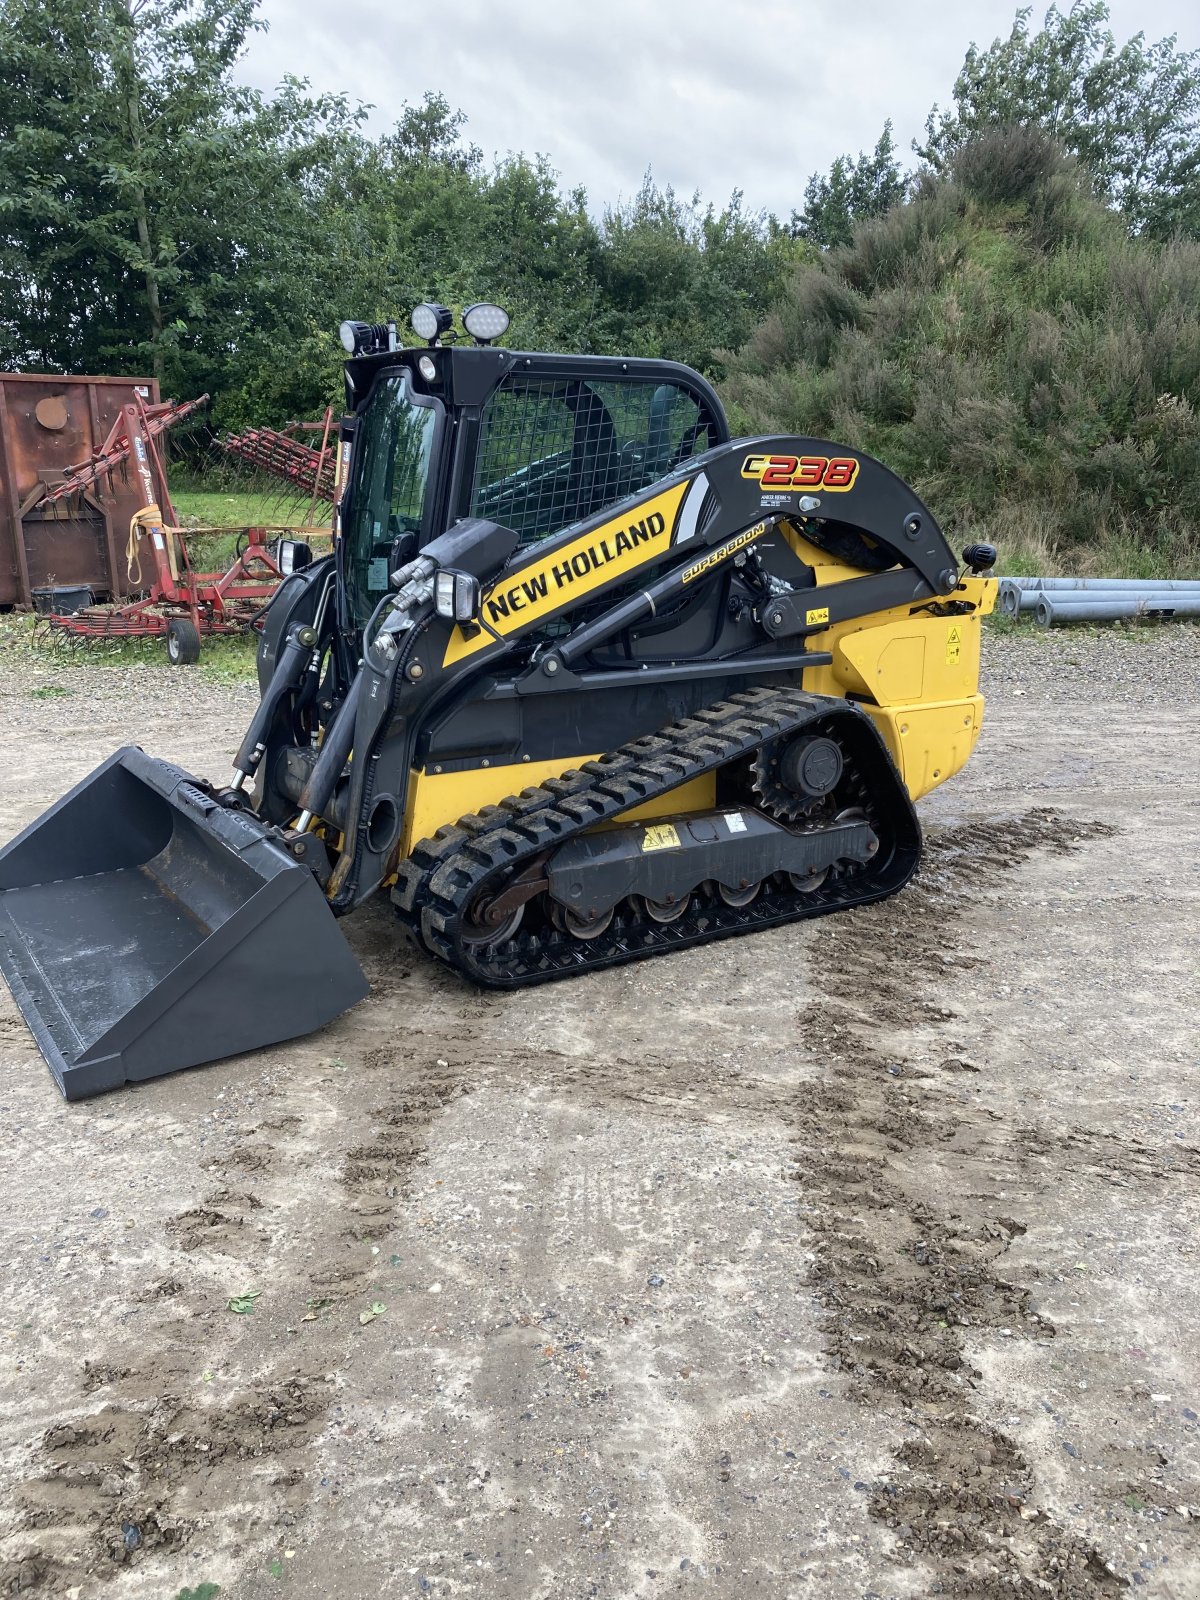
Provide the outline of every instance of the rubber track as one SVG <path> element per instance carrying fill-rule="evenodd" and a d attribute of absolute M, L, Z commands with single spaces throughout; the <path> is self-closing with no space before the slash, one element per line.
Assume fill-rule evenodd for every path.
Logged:
<path fill-rule="evenodd" d="M 878 900 L 899 890 L 912 874 L 919 859 L 920 831 L 906 794 L 869 720 L 845 701 L 782 686 L 747 690 L 622 747 L 604 757 L 440 829 L 432 840 L 422 840 L 401 864 L 391 897 L 403 922 L 430 953 L 486 987 L 509 988 L 530 985 Z M 460 919 L 491 878 L 498 885 L 543 851 L 698 777 L 750 755 L 765 742 L 810 726 L 813 732 L 845 733 L 848 719 L 873 747 L 891 783 L 870 782 L 849 763 L 839 791 L 839 803 L 861 806 L 882 843 L 873 862 L 844 875 L 832 871 L 821 890 L 801 895 L 774 878 L 751 904 L 738 909 L 698 894 L 679 921 L 658 925 L 623 906 L 604 935 L 586 942 L 549 927 L 537 932 L 522 929 L 506 943 L 489 948 L 462 942 L 457 936 Z"/>

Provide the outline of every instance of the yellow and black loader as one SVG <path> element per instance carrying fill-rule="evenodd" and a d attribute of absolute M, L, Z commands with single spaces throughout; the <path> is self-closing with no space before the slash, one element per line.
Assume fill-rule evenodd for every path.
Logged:
<path fill-rule="evenodd" d="M 258 653 L 261 699 L 224 788 L 126 747 L 0 852 L 0 966 L 65 1095 L 74 1098 L 306 1033 L 362 998 L 367 983 L 334 921 L 383 889 L 418 945 L 478 983 L 510 989 L 874 901 L 901 889 L 918 866 L 922 839 L 913 803 L 964 765 L 981 730 L 980 623 L 995 601 L 992 548 L 971 545 L 958 562 L 928 508 L 881 463 L 845 445 L 795 436 L 732 440 L 717 395 L 697 373 L 671 362 L 521 353 L 492 346 L 504 313 L 482 305 L 464 315 L 471 342 L 449 342 L 450 313 L 426 304 L 413 317 L 424 345 L 397 350 L 393 325 L 344 324 L 348 410 L 340 443 L 346 474 L 334 555 L 312 562 L 303 546 L 266 616 Z"/>

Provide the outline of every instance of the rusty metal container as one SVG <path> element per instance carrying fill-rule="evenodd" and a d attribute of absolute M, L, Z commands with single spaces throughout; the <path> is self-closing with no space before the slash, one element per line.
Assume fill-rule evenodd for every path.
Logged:
<path fill-rule="evenodd" d="M 129 593 L 125 554 L 129 522 L 142 503 L 134 475 L 114 474 L 111 483 L 92 487 L 54 506 L 36 504 L 41 486 L 61 481 L 68 467 L 80 465 L 101 447 L 122 409 L 137 393 L 152 404 L 160 400 L 156 379 L 0 373 L 0 606 L 32 604 L 34 588 L 85 585 L 103 600 Z"/>

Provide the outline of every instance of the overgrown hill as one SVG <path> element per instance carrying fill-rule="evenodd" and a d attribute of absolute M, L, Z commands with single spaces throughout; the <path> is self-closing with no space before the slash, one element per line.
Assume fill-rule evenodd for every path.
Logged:
<path fill-rule="evenodd" d="M 945 177 L 920 177 L 909 200 L 855 229 L 852 244 L 792 269 L 773 311 L 744 349 L 728 359 L 725 393 L 740 429 L 823 435 L 865 448 L 911 481 L 954 536 L 993 538 L 1002 550 L 1001 568 L 1200 572 L 1200 243 L 1132 240 L 1120 217 L 1097 202 L 1082 171 L 1040 131 L 1004 128 L 963 145 Z"/>

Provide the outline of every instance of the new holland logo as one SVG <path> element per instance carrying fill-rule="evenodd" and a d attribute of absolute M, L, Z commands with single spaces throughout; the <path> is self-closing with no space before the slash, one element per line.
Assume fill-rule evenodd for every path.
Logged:
<path fill-rule="evenodd" d="M 681 581 L 686 584 L 701 576 L 761 536 L 766 530 L 766 523 L 759 523 L 741 533 L 684 570 Z"/>
<path fill-rule="evenodd" d="M 496 625 L 513 614 L 548 598 L 551 590 L 563 590 L 624 555 L 656 540 L 666 531 L 666 520 L 660 512 L 654 512 L 610 535 L 601 535 L 592 543 L 558 561 L 531 572 L 528 578 L 519 578 L 506 588 L 493 590 L 486 599 L 485 607 L 490 623 Z"/>
<path fill-rule="evenodd" d="M 448 666 L 487 647 L 494 639 L 511 637 L 578 604 L 585 596 L 603 590 L 622 577 L 655 562 L 668 552 L 689 479 L 645 498 L 639 505 L 574 537 L 556 537 L 526 550 L 522 564 L 503 575 L 484 592 L 480 614 L 484 627 L 467 634 L 457 626 L 448 641 L 443 664 Z"/>

